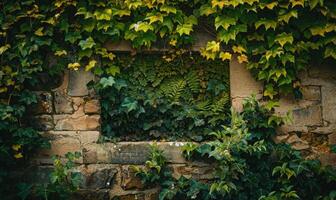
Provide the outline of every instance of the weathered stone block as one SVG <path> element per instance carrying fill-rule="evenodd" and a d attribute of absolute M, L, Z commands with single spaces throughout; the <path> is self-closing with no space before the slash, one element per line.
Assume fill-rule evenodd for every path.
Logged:
<path fill-rule="evenodd" d="M 91 143 L 95 143 L 99 140 L 100 134 L 100 132 L 98 131 L 79 131 L 80 141 L 82 145 L 86 145 Z"/>
<path fill-rule="evenodd" d="M 84 106 L 84 112 L 87 114 L 99 114 L 100 112 L 100 105 L 99 100 L 90 100 L 86 102 Z"/>
<path fill-rule="evenodd" d="M 173 171 L 173 176 L 178 179 L 179 178 L 182 176 L 184 176 L 187 178 L 191 178 L 199 180 L 209 180 L 214 178 L 214 167 L 216 166 L 200 166 L 182 165 L 172 165 Z"/>
<path fill-rule="evenodd" d="M 263 87 L 261 83 L 256 81 L 254 77 L 251 74 L 249 70 L 247 70 L 245 65 L 238 62 L 237 58 L 233 58 L 230 63 L 230 89 L 231 97 L 234 98 L 239 97 L 241 98 L 248 97 L 253 94 L 261 94 L 263 89 Z"/>
<path fill-rule="evenodd" d="M 77 71 L 71 70 L 69 76 L 68 95 L 73 96 L 85 96 L 89 94 L 89 89 L 88 91 L 87 84 L 92 80 L 94 80 L 94 75 L 90 72 L 83 71 L 85 70 L 81 68 Z"/>
<path fill-rule="evenodd" d="M 112 187 L 115 182 L 114 180 L 116 175 L 118 171 L 116 167 L 117 166 L 109 165 L 98 165 L 94 164 L 96 165 L 89 165 L 80 169 L 81 177 L 82 177 L 81 188 L 86 189 L 96 190 L 103 189 L 108 189 Z"/>
<path fill-rule="evenodd" d="M 320 86 L 303 86 L 302 89 L 302 94 L 304 99 L 309 100 L 316 101 L 320 101 L 321 99 L 321 90 Z"/>
<path fill-rule="evenodd" d="M 323 124 L 322 119 L 322 111 L 321 106 L 315 105 L 305 108 L 299 109 L 293 111 L 293 125 L 298 126 L 316 126 L 321 125 Z"/>
<path fill-rule="evenodd" d="M 55 130 L 99 130 L 100 124 L 100 115 L 89 115 L 91 116 L 85 115 L 81 116 L 77 118 L 73 118 L 70 116 L 67 117 L 63 115 L 61 116 L 56 116 L 54 117 L 55 123 Z"/>
<path fill-rule="evenodd" d="M 322 89 L 322 98 L 323 116 L 324 120 L 325 120 L 330 123 L 336 124 L 336 84 L 336 80 L 333 86 L 323 86 Z"/>
<path fill-rule="evenodd" d="M 102 144 L 91 144 L 84 146 L 83 151 L 83 162 L 87 164 L 102 163 L 111 163 L 111 149 L 115 148 L 116 145 L 111 143 L 106 143 Z"/>
<path fill-rule="evenodd" d="M 336 145 L 336 131 L 335 133 L 329 134 L 328 137 L 328 141 L 329 145 Z"/>
<path fill-rule="evenodd" d="M 70 114 L 74 112 L 73 103 L 71 99 L 65 94 L 61 91 L 56 91 L 54 94 L 55 99 L 54 102 L 55 110 L 56 114 Z"/>
<path fill-rule="evenodd" d="M 51 157 L 52 155 L 56 155 L 63 156 L 69 152 L 81 152 L 81 149 L 80 142 L 77 138 L 71 137 L 57 137 L 51 141 L 51 149 L 42 151 L 42 155 Z"/>
<path fill-rule="evenodd" d="M 336 153 L 323 153 L 325 154 L 321 154 L 319 157 L 320 160 L 323 165 L 327 165 L 334 166 L 335 168 L 336 164 Z"/>

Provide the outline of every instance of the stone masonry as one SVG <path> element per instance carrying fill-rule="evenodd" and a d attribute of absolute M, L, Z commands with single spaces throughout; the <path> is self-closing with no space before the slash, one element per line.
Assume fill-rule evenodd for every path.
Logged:
<path fill-rule="evenodd" d="M 135 199 L 150 200 L 158 199 L 158 188 L 145 189 L 130 167 L 132 165 L 142 166 L 148 158 L 149 146 L 152 142 L 134 142 L 100 143 L 100 112 L 99 97 L 86 87 L 87 83 L 95 78 L 91 73 L 82 70 L 66 72 L 63 77 L 63 81 L 61 85 L 49 91 L 38 91 L 39 104 L 31 109 L 33 115 L 31 123 L 47 137 L 52 138 L 51 149 L 41 151 L 33 161 L 38 166 L 36 173 L 50 171 L 52 154 L 63 156 L 68 152 L 80 152 L 82 156 L 76 161 L 78 165 L 77 169 L 82 175 L 81 191 L 77 194 L 78 199 L 112 199 L 131 200 Z M 303 92 L 303 99 L 297 100 L 290 96 L 284 97 L 280 100 L 280 106 L 276 111 L 281 114 L 291 111 L 293 116 L 293 122 L 279 128 L 278 135 L 274 138 L 276 142 L 286 142 L 291 144 L 295 149 L 300 150 L 308 157 L 319 157 L 324 164 L 330 164 L 336 166 L 336 155 L 331 153 L 328 146 L 336 143 L 336 74 L 335 68 L 328 66 L 310 67 L 300 75 Z M 187 177 L 193 177 L 200 180 L 208 180 L 212 178 L 212 168 L 202 163 L 190 162 L 186 161 L 181 154 L 181 147 L 185 143 L 179 142 L 158 142 L 158 146 L 163 150 L 176 177 L 183 175 Z M 235 58 L 230 64 L 230 80 L 232 105 L 237 110 L 242 110 L 242 100 L 254 93 L 260 99 L 263 89 L 261 83 L 256 82 L 244 65 L 239 64 Z"/>

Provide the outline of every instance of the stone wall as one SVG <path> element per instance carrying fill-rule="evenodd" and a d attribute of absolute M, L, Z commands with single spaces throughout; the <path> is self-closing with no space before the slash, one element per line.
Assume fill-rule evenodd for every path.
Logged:
<path fill-rule="evenodd" d="M 112 199 L 116 197 L 127 200 L 132 199 L 141 199 L 146 200 L 157 199 L 157 188 L 144 189 L 139 179 L 135 177 L 129 166 L 134 165 L 143 165 L 148 158 L 149 142 L 135 142 L 99 143 L 100 133 L 100 111 L 99 98 L 91 91 L 87 89 L 86 84 L 95 77 L 88 72 L 79 70 L 67 72 L 64 76 L 62 84 L 49 91 L 38 91 L 39 104 L 31 109 L 33 115 L 31 123 L 47 137 L 52 138 L 51 149 L 42 151 L 34 160 L 37 167 L 36 173 L 41 174 L 46 171 L 50 171 L 51 163 L 50 156 L 55 155 L 63 155 L 68 152 L 81 152 L 82 157 L 76 161 L 78 165 L 77 170 L 81 172 L 83 179 L 81 186 L 81 191 L 77 194 L 79 199 Z M 276 111 L 283 114 L 290 110 L 293 115 L 293 123 L 281 127 L 278 131 L 278 136 L 274 138 L 277 142 L 288 142 L 296 149 L 301 150 L 306 155 L 312 157 L 318 157 L 326 164 L 336 165 L 336 155 L 330 152 L 328 145 L 336 143 L 336 68 L 328 66 L 310 67 L 300 75 L 303 89 L 303 99 L 297 100 L 290 96 L 284 97 L 280 100 L 280 106 Z M 176 178 L 182 175 L 199 179 L 211 179 L 211 167 L 202 163 L 188 162 L 182 157 L 180 149 L 183 143 L 179 142 L 159 142 L 158 145 L 165 153 Z M 232 106 L 241 111 L 241 103 L 243 99 L 254 93 L 259 99 L 263 90 L 262 84 L 255 81 L 246 68 L 234 59 L 230 64 L 230 78 Z"/>
<path fill-rule="evenodd" d="M 277 113 L 284 115 L 289 112 L 292 116 L 292 122 L 279 128 L 278 135 L 274 138 L 276 142 L 286 142 L 292 145 L 293 149 L 301 150 L 309 159 L 310 157 L 319 158 L 325 164 L 336 166 L 336 154 L 330 152 L 329 145 L 336 144 L 336 66 L 312 66 L 302 72 L 299 76 L 301 84 L 303 97 L 299 100 L 290 95 L 284 96 L 280 99 L 280 105 L 276 110 Z M 262 97 L 263 86 L 253 78 L 245 66 L 240 64 L 234 59 L 230 64 L 230 81 L 232 106 L 241 111 L 241 104 L 243 99 L 253 94 L 260 98 Z"/>

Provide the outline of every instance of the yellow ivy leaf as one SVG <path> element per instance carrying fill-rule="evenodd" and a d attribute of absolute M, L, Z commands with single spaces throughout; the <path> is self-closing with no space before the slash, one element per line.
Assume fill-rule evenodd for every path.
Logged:
<path fill-rule="evenodd" d="M 78 70 L 80 66 L 81 65 L 77 62 L 73 63 L 69 63 L 68 65 L 68 68 L 74 70 Z"/>
<path fill-rule="evenodd" d="M 95 67 L 95 66 L 97 62 L 96 60 L 91 60 L 85 67 L 85 71 L 88 71 Z"/>
<path fill-rule="evenodd" d="M 177 11 L 176 8 L 175 8 L 171 6 L 164 5 L 160 7 L 160 11 L 168 13 L 171 13 L 176 14 Z"/>
<path fill-rule="evenodd" d="M 201 48 L 200 51 L 201 55 L 207 59 L 207 60 L 211 60 L 209 59 L 214 60 L 216 58 L 217 54 L 216 52 L 207 51 L 205 48 Z"/>
<path fill-rule="evenodd" d="M 271 10 L 276 6 L 278 5 L 278 2 L 274 1 L 276 2 L 269 3 L 265 5 L 265 7 Z"/>
<path fill-rule="evenodd" d="M 267 30 L 271 28 L 272 28 L 274 31 L 277 25 L 277 22 L 273 20 L 266 19 L 262 19 L 256 22 L 255 23 L 255 28 L 257 29 L 261 26 L 263 25 L 265 28 Z"/>
<path fill-rule="evenodd" d="M 68 53 L 64 50 L 59 50 L 61 51 L 57 51 L 53 54 L 56 56 L 68 55 L 66 54 Z"/>
<path fill-rule="evenodd" d="M 304 1 L 306 0 L 290 0 L 290 2 L 292 5 L 292 7 L 294 7 L 298 5 L 304 7 Z"/>
<path fill-rule="evenodd" d="M 242 54 L 243 52 L 246 53 L 246 49 L 240 45 L 236 45 L 238 46 L 233 46 L 232 49 L 234 53 L 237 53 Z"/>
<path fill-rule="evenodd" d="M 220 43 L 215 41 L 210 41 L 212 42 L 208 42 L 206 47 L 206 51 L 209 51 L 215 53 L 219 51 L 220 49 Z"/>
<path fill-rule="evenodd" d="M 10 48 L 10 45 L 8 44 L 5 45 L 0 47 L 0 55 L 1 55 L 7 50 Z"/>
<path fill-rule="evenodd" d="M 42 31 L 43 31 L 43 27 L 41 27 L 35 31 L 34 34 L 38 36 L 43 36 L 44 35 Z"/>
<path fill-rule="evenodd" d="M 8 88 L 6 87 L 0 87 L 0 93 L 3 93 L 8 91 Z"/>
<path fill-rule="evenodd" d="M 247 64 L 248 60 L 248 59 L 246 55 L 244 54 L 242 54 L 238 56 L 237 59 L 239 63 L 242 63 L 246 62 Z"/>
<path fill-rule="evenodd" d="M 177 40 L 175 39 L 173 39 L 169 41 L 169 44 L 172 46 L 176 46 L 177 42 Z"/>
<path fill-rule="evenodd" d="M 156 23 L 154 22 L 161 21 L 159 22 L 163 23 L 163 15 L 160 13 L 158 13 L 154 15 L 149 15 L 144 19 L 149 20 L 149 24 Z"/>
<path fill-rule="evenodd" d="M 12 147 L 13 150 L 18 151 L 20 148 L 21 150 L 22 145 L 18 144 L 13 144 Z"/>
<path fill-rule="evenodd" d="M 135 30 L 136 32 L 140 31 L 147 32 L 149 30 L 154 30 L 154 27 L 147 22 L 139 22 L 135 24 L 132 24 L 130 27 L 130 28 Z"/>
<path fill-rule="evenodd" d="M 23 157 L 22 153 L 18 153 L 13 156 L 17 159 L 23 158 Z"/>
<path fill-rule="evenodd" d="M 288 13 L 280 15 L 278 18 L 279 21 L 283 21 L 287 23 L 289 22 L 289 21 L 292 17 L 297 18 L 298 18 L 298 15 L 297 10 L 292 10 L 288 12 Z"/>
<path fill-rule="evenodd" d="M 282 34 L 278 34 L 276 37 L 275 42 L 278 42 L 282 47 L 287 43 L 288 43 L 292 44 L 294 40 L 294 39 L 291 33 L 280 33 Z"/>
<path fill-rule="evenodd" d="M 219 55 L 219 56 L 223 61 L 227 60 L 231 60 L 232 56 L 232 54 L 228 52 L 221 52 Z"/>
<path fill-rule="evenodd" d="M 212 0 L 211 2 L 212 8 L 219 7 L 221 10 L 225 5 L 227 3 L 229 3 L 225 0 Z"/>

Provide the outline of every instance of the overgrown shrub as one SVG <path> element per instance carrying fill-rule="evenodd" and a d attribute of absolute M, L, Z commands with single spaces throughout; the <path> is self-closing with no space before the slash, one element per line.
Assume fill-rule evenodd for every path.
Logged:
<path fill-rule="evenodd" d="M 275 128 L 279 125 L 283 123 L 283 118 L 273 115 L 271 111 L 262 106 L 254 99 L 247 99 L 244 104 L 244 111 L 239 114 L 233 111 L 231 115 L 231 125 L 225 126 L 221 129 L 212 133 L 212 140 L 201 144 L 189 144 L 184 147 L 184 155 L 189 159 L 195 159 L 210 163 L 215 167 L 214 179 L 206 183 L 191 179 L 187 179 L 182 176 L 179 180 L 174 179 L 160 150 L 154 148 L 144 170 L 136 168 L 138 176 L 147 184 L 156 185 L 160 185 L 161 189 L 160 194 L 160 199 L 228 199 L 252 200 L 299 199 L 315 200 L 319 199 L 328 200 L 336 199 L 336 170 L 330 166 L 322 166 L 318 160 L 306 160 L 301 156 L 299 151 L 295 151 L 288 144 L 277 144 L 273 142 L 272 138 L 275 134 Z"/>

